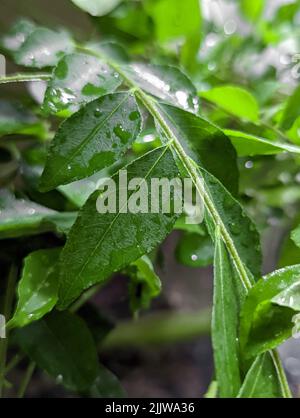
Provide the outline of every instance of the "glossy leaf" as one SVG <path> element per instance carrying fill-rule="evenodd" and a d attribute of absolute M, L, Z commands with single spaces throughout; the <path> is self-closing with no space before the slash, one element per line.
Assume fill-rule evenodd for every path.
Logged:
<path fill-rule="evenodd" d="M 285 106 L 280 123 L 280 127 L 285 130 L 286 130 L 290 129 L 295 121 L 300 115 L 299 106 L 298 106 L 300 98 L 300 86 L 298 86 L 294 91 L 293 93 L 288 99 Z"/>
<path fill-rule="evenodd" d="M 288 152 L 298 154 L 300 153 L 300 147 L 286 143 L 277 142 L 264 138 L 256 136 L 246 133 L 238 131 L 226 129 L 225 128 L 224 132 L 230 139 L 237 152 L 238 156 L 270 155 L 277 154 L 284 152 Z"/>
<path fill-rule="evenodd" d="M 277 375 L 277 371 L 274 365 L 271 352 L 266 352 L 255 359 L 246 376 L 240 391 L 237 397 L 240 398 L 282 398 L 282 391 L 278 379 L 273 377 Z"/>
<path fill-rule="evenodd" d="M 25 258 L 24 267 L 22 273 L 21 279 L 18 285 L 18 302 L 16 310 L 13 317 L 8 324 L 9 327 L 22 327 L 41 318 L 46 314 L 52 310 L 56 303 L 58 298 L 58 284 L 59 274 L 57 264 L 60 249 L 48 249 L 46 250 L 39 250 L 30 254 Z"/>
<path fill-rule="evenodd" d="M 178 215 L 173 214 L 155 213 L 120 213 L 119 204 L 119 177 L 118 172 L 113 178 L 116 183 L 116 213 L 99 214 L 96 209 L 97 199 L 102 196 L 97 191 L 92 195 L 84 206 L 78 218 L 69 235 L 66 245 L 63 250 L 61 258 L 61 269 L 59 299 L 59 308 L 64 310 L 85 289 L 108 278 L 112 273 L 121 269 L 131 262 L 136 260 L 143 255 L 150 252 L 155 246 L 159 244 L 172 229 Z M 178 176 L 178 171 L 169 148 L 162 147 L 147 154 L 131 163 L 127 166 L 128 180 L 135 178 L 145 179 L 144 185 L 150 185 L 152 177 L 173 179 Z M 135 192 L 130 192 L 128 196 L 128 202 L 132 197 L 134 201 Z"/>
<path fill-rule="evenodd" d="M 275 347 L 291 336 L 293 326 L 292 319 L 296 312 L 289 307 L 274 305 L 273 301 L 282 296 L 282 292 L 300 281 L 300 265 L 294 265 L 278 270 L 266 276 L 255 284 L 255 285 L 250 291 L 245 302 L 241 313 L 240 334 L 240 342 L 243 353 L 247 357 L 257 355 Z"/>
<path fill-rule="evenodd" d="M 140 128 L 140 116 L 136 102 L 130 93 L 117 93 L 104 96 L 89 103 L 83 108 L 62 123 L 54 139 L 48 155 L 46 165 L 41 180 L 40 187 L 44 192 L 60 185 L 72 182 L 91 175 L 107 166 L 111 165 L 119 159 L 127 150 L 138 135 Z"/>
<path fill-rule="evenodd" d="M 179 38 L 183 36 L 195 35 L 201 31 L 201 19 L 200 6 L 198 0 L 188 0 L 184 1 L 180 0 L 161 0 L 157 2 L 149 1 L 146 2 L 146 7 L 148 12 L 153 19 L 154 20 L 156 36 L 161 41 L 166 41 L 175 38 Z"/>
<path fill-rule="evenodd" d="M 240 385 L 239 349 L 237 340 L 238 330 L 238 309 L 237 296 L 235 291 L 235 287 L 233 271 L 227 251 L 218 232 L 217 233 L 215 245 L 214 268 L 214 296 L 212 320 L 212 341 L 214 352 L 214 361 L 220 396 L 224 398 L 229 397 L 235 397 L 239 391 Z"/>
<path fill-rule="evenodd" d="M 83 320 L 77 316 L 68 312 L 53 312 L 40 320 L 16 331 L 15 337 L 22 350 L 42 369 L 70 390 L 84 391 L 91 388 L 98 374 L 98 364 L 97 353 L 95 345 L 91 335 Z"/>
<path fill-rule="evenodd" d="M 160 104 L 158 108 L 159 114 L 165 121 L 175 137 L 180 139 L 182 145 L 189 156 L 199 163 L 201 167 L 208 171 L 220 180 L 233 194 L 237 194 L 238 182 L 238 171 L 236 161 L 236 153 L 229 140 L 223 133 L 223 132 L 214 125 L 202 118 L 191 113 L 175 107 L 163 104 Z"/>
<path fill-rule="evenodd" d="M 45 110 L 54 113 L 65 110 L 76 111 L 83 105 L 105 94 L 114 92 L 121 83 L 120 76 L 110 67 L 105 62 L 101 62 L 99 58 L 89 55 L 79 53 L 64 56 L 59 62 L 54 70 L 52 78 L 49 82 L 46 92 L 43 106 Z"/>
<path fill-rule="evenodd" d="M 113 373 L 107 369 L 103 366 L 99 366 L 99 370 L 98 375 L 96 379 L 89 392 L 90 397 L 95 398 L 123 398 L 126 396 L 125 392 L 120 383 Z"/>
<path fill-rule="evenodd" d="M 200 95 L 201 96 L 225 110 L 233 115 L 248 121 L 255 122 L 259 121 L 259 109 L 258 104 L 256 100 L 252 94 L 246 90 L 240 87 L 231 85 L 225 85 L 217 87 L 210 90 L 201 92 Z"/>
<path fill-rule="evenodd" d="M 176 249 L 176 257 L 179 263 L 191 267 L 204 267 L 212 264 L 213 260 L 214 251 L 214 247 L 211 238 L 207 236 L 202 236 L 196 233 L 186 233 L 181 237 Z"/>
<path fill-rule="evenodd" d="M 132 263 L 128 270 L 130 277 L 129 289 L 130 301 L 130 306 L 133 313 L 137 312 L 142 309 L 146 309 L 149 307 L 151 300 L 159 295 L 161 291 L 161 283 L 160 279 L 155 272 L 151 260 L 147 256 L 143 256 Z"/>
<path fill-rule="evenodd" d="M 13 238 L 23 236 L 33 235 L 49 231 L 53 231 L 59 233 L 67 233 L 74 221 L 76 216 L 76 213 L 59 213 L 25 199 L 17 199 L 8 191 L 3 188 L 0 192 L 0 239 L 9 238 Z"/>
<path fill-rule="evenodd" d="M 261 253 L 260 238 L 255 225 L 244 211 L 239 203 L 222 185 L 219 181 L 210 174 L 201 169 L 201 173 L 204 179 L 204 184 L 216 211 L 234 245 L 239 257 L 252 275 L 255 277 L 261 277 Z M 210 214 L 206 210 L 206 222 L 211 236 L 214 240 L 215 232 L 215 227 Z"/>
<path fill-rule="evenodd" d="M 27 19 L 20 19 L 15 22 L 11 27 L 7 34 L 4 35 L 1 39 L 1 45 L 9 51 L 14 52 L 18 51 L 28 37 L 35 29 L 35 24 L 31 21 Z"/>
<path fill-rule="evenodd" d="M 29 34 L 25 41 L 15 54 L 15 57 L 17 64 L 29 67 L 41 68 L 56 65 L 61 57 L 65 54 L 69 54 L 73 52 L 74 48 L 73 42 L 69 34 L 64 31 L 56 31 L 45 28 L 39 27 Z"/>
<path fill-rule="evenodd" d="M 93 16 L 102 16 L 109 13 L 110 12 L 120 4 L 122 0 L 71 0 L 74 4 L 83 10 L 87 12 Z"/>
<path fill-rule="evenodd" d="M 197 113 L 199 108 L 199 100 L 197 96 L 197 91 L 190 80 L 182 71 L 175 67 L 163 65 L 156 65 L 150 64 L 136 63 L 130 65 L 124 66 L 123 69 L 125 72 L 135 84 L 147 92 L 159 98 L 172 105 L 177 106 L 189 111 Z"/>
<path fill-rule="evenodd" d="M 300 247 L 300 224 L 298 227 L 293 230 L 291 234 L 291 238 L 295 244 L 299 247 Z"/>
<path fill-rule="evenodd" d="M 34 135 L 38 137 L 43 138 L 46 132 L 46 128 L 43 123 L 39 121 L 35 115 L 28 110 L 23 108 L 20 104 L 10 101 L 0 100 L 0 136 L 11 134 Z"/>
<path fill-rule="evenodd" d="M 299 281 L 293 284 L 285 289 L 274 297 L 272 298 L 272 302 L 278 304 L 278 305 L 287 307 L 297 311 L 300 311 L 300 279 Z"/>

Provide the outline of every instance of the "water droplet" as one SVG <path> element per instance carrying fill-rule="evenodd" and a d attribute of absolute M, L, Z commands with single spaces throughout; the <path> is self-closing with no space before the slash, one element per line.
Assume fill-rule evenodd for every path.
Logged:
<path fill-rule="evenodd" d="M 232 234 L 237 235 L 240 233 L 240 226 L 237 224 L 233 222 L 230 225 L 230 230 Z"/>
<path fill-rule="evenodd" d="M 253 162 L 250 160 L 245 163 L 245 168 L 249 169 L 253 168 Z"/>
<path fill-rule="evenodd" d="M 36 210 L 32 208 L 28 210 L 28 214 L 32 215 L 35 214 Z"/>
<path fill-rule="evenodd" d="M 67 168 L 69 170 L 71 170 L 71 165 L 68 165 Z"/>
<path fill-rule="evenodd" d="M 94 116 L 96 117 L 100 117 L 102 113 L 100 109 L 96 108 L 94 111 Z"/>
<path fill-rule="evenodd" d="M 192 254 L 191 257 L 192 261 L 197 261 L 198 257 L 196 254 Z"/>

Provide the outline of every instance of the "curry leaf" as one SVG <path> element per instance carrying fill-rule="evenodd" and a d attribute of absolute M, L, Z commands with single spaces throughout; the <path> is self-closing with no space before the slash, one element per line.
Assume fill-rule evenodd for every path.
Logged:
<path fill-rule="evenodd" d="M 248 121 L 255 122 L 259 121 L 259 109 L 258 104 L 256 100 L 252 94 L 246 90 L 240 87 L 231 85 L 222 85 L 214 88 L 210 90 L 201 92 L 200 96 L 212 102 L 225 110 L 233 115 Z"/>
<path fill-rule="evenodd" d="M 280 385 L 278 380 L 273 377 L 277 375 L 277 371 L 274 365 L 274 362 L 272 358 L 272 353 L 266 352 L 255 359 L 246 376 L 242 386 L 239 393 L 237 397 L 240 398 L 278 398 L 282 397 L 282 389 Z"/>
<path fill-rule="evenodd" d="M 50 111 L 54 113 L 65 110 L 75 111 L 81 106 L 105 94 L 114 92 L 121 83 L 120 76 L 109 66 L 95 57 L 84 54 L 71 54 L 63 57 L 54 70 L 52 78 L 49 82 L 46 92 L 43 106 L 45 110 Z"/>
<path fill-rule="evenodd" d="M 196 90 L 189 78 L 181 71 L 177 68 L 171 66 L 136 63 L 121 67 L 134 83 L 140 87 L 140 88 L 172 105 L 197 113 L 199 106 L 199 101 Z"/>
<path fill-rule="evenodd" d="M 84 391 L 92 387 L 98 374 L 98 364 L 97 353 L 95 345 L 91 335 L 83 320 L 77 316 L 68 312 L 54 312 L 41 319 L 23 328 L 17 330 L 15 337 L 17 342 L 25 353 L 42 369 L 46 371 L 49 375 L 57 379 L 58 383 L 62 383 L 67 388 L 73 390 Z"/>
<path fill-rule="evenodd" d="M 15 54 L 15 58 L 17 63 L 23 66 L 41 68 L 56 65 L 62 55 L 71 53 L 74 49 L 74 44 L 69 34 L 64 31 L 56 31 L 40 27 L 31 32 L 24 42 Z"/>
<path fill-rule="evenodd" d="M 298 154 L 300 153 L 300 147 L 286 143 L 279 142 L 256 136 L 246 133 L 229 129 L 225 129 L 224 132 L 230 139 L 239 156 L 269 155 L 278 154 L 284 152 L 289 152 L 293 153 Z"/>
<path fill-rule="evenodd" d="M 71 0 L 74 4 L 83 10 L 87 12 L 93 16 L 101 16 L 106 14 L 110 12 L 117 6 L 121 3 L 122 0 Z"/>
<path fill-rule="evenodd" d="M 280 123 L 280 127 L 285 130 L 287 130 L 291 128 L 294 122 L 300 115 L 300 113 L 298 105 L 300 98 L 300 87 L 298 86 L 294 91 L 293 93 L 288 99 L 285 106 Z"/>
<path fill-rule="evenodd" d="M 155 246 L 159 244 L 172 229 L 178 215 L 171 213 L 140 213 L 140 209 L 137 213 L 126 212 L 125 207 L 119 199 L 120 189 L 119 172 L 112 178 L 116 183 L 117 187 L 113 192 L 116 196 L 116 213 L 98 213 L 96 207 L 98 198 L 102 199 L 102 194 L 97 191 L 92 195 L 82 209 L 76 222 L 71 231 L 61 256 L 61 268 L 59 298 L 58 308 L 64 309 L 85 289 L 108 278 L 112 273 L 119 270 L 143 255 L 150 252 Z M 128 182 L 134 178 L 140 178 L 141 190 L 150 187 L 152 177 L 172 179 L 178 177 L 178 170 L 173 159 L 172 154 L 167 147 L 162 147 L 151 152 L 136 160 L 127 166 Z M 129 192 L 128 197 L 128 205 L 131 199 L 135 200 L 135 192 Z M 112 190 L 107 189 L 107 193 L 111 194 Z"/>
<path fill-rule="evenodd" d="M 40 188 L 44 191 L 55 188 L 59 185 L 69 183 L 91 175 L 105 167 L 111 165 L 121 157 L 138 135 L 140 128 L 140 116 L 135 99 L 128 93 L 117 93 L 104 96 L 89 103 L 83 108 L 62 123 L 53 141 L 41 180 Z"/>
<path fill-rule="evenodd" d="M 188 155 L 198 162 L 201 166 L 220 180 L 233 194 L 237 194 L 238 180 L 238 171 L 236 163 L 236 154 L 229 140 L 223 133 L 223 132 L 214 125 L 202 118 L 191 113 L 175 107 L 163 104 L 160 104 L 158 110 L 161 116 L 165 121 L 175 137 L 179 138 L 181 143 Z M 225 163 L 228 168 L 224 170 Z"/>
<path fill-rule="evenodd" d="M 212 241 L 210 237 L 205 235 L 203 236 L 199 234 L 195 233 L 185 233 L 181 238 L 176 248 L 176 257 L 179 262 L 184 265 L 191 267 L 203 267 L 212 264 L 213 260 L 214 249 Z"/>
<path fill-rule="evenodd" d="M 52 310 L 56 303 L 58 298 L 58 282 L 59 274 L 57 264 L 60 249 L 49 249 L 47 250 L 39 250 L 28 255 L 25 260 L 21 279 L 18 286 L 18 303 L 13 318 L 9 321 L 8 326 L 13 327 L 22 327 L 41 318 L 47 313 Z"/>
<path fill-rule="evenodd" d="M 296 283 L 299 284 L 300 274 L 300 265 L 294 265 L 278 270 L 266 276 L 255 284 L 255 286 L 250 290 L 241 312 L 240 339 L 241 349 L 246 357 L 257 355 L 275 347 L 291 336 L 293 326 L 292 319 L 296 312 L 289 305 L 279 306 L 274 304 L 274 299 L 278 304 L 278 298 L 282 298 L 282 292 Z"/>
<path fill-rule="evenodd" d="M 133 313 L 135 313 L 142 309 L 147 309 L 149 306 L 152 299 L 158 296 L 161 290 L 161 283 L 160 279 L 155 272 L 151 261 L 148 256 L 143 256 L 132 263 L 128 270 L 130 277 L 129 291 L 130 299 L 130 306 Z"/>
<path fill-rule="evenodd" d="M 240 385 L 239 349 L 237 340 L 238 330 L 238 306 L 233 273 L 229 257 L 226 249 L 217 230 L 215 246 L 214 269 L 214 296 L 212 320 L 212 340 L 214 351 L 214 359 L 217 379 L 221 397 L 235 397 L 239 391 Z"/>
<path fill-rule="evenodd" d="M 3 189 L 0 192 L 0 239 L 9 238 L 39 234 L 43 232 L 52 231 L 59 233 L 67 233 L 74 221 L 77 214 L 70 212 L 57 212 L 25 199 L 16 199 L 14 195 L 7 190 Z"/>
<path fill-rule="evenodd" d="M 153 18 L 155 26 L 156 37 L 161 41 L 165 41 L 183 36 L 195 35 L 201 31 L 201 17 L 199 1 L 197 0 L 188 0 L 184 1 L 178 0 L 162 0 L 155 2 L 151 1 L 146 1 L 146 8 L 151 17 Z"/>

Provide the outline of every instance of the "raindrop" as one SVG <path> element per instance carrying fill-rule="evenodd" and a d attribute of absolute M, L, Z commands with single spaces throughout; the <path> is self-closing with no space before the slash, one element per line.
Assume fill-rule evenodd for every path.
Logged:
<path fill-rule="evenodd" d="M 59 384 L 63 382 L 63 375 L 59 374 L 56 378 L 56 383 Z"/>
<path fill-rule="evenodd" d="M 237 24 L 235 20 L 233 19 L 229 19 L 224 25 L 224 31 L 226 35 L 231 35 L 236 32 L 237 26 Z"/>
<path fill-rule="evenodd" d="M 245 163 L 245 168 L 249 169 L 253 168 L 253 162 L 250 160 Z"/>
<path fill-rule="evenodd" d="M 68 165 L 67 168 L 69 170 L 71 170 L 71 165 Z"/>
<path fill-rule="evenodd" d="M 193 261 L 197 261 L 198 257 L 196 254 L 195 254 L 191 255 L 192 262 Z"/>
<path fill-rule="evenodd" d="M 102 113 L 100 110 L 101 109 L 96 108 L 94 111 L 94 116 L 96 117 L 100 117 Z"/>

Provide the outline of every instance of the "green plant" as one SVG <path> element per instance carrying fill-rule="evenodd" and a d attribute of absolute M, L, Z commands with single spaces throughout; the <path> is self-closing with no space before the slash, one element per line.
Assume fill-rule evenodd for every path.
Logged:
<path fill-rule="evenodd" d="M 298 185 L 292 180 L 280 182 L 280 175 L 297 176 L 299 157 L 299 131 L 298 88 L 289 98 L 284 95 L 271 70 L 257 79 L 250 72 L 235 86 L 236 69 L 227 66 L 236 54 L 241 62 L 246 50 L 257 50 L 282 40 L 281 25 L 293 30 L 292 18 L 298 9 L 280 9 L 272 22 L 259 20 L 257 40 L 239 36 L 227 37 L 200 63 L 196 58 L 201 40 L 201 30 L 208 32 L 212 29 L 202 20 L 198 1 L 150 0 L 142 2 L 112 2 L 110 10 L 106 1 L 74 1 L 78 6 L 99 17 L 93 21 L 109 37 L 112 27 L 116 36 L 127 44 L 130 54 L 115 40 L 77 42 L 68 32 L 40 27 L 27 20 L 18 21 L 2 39 L 2 49 L 20 66 L 34 68 L 44 72 L 22 73 L 0 78 L 0 83 L 47 81 L 47 87 L 41 108 L 33 106 L 21 110 L 5 100 L 0 103 L 0 134 L 13 136 L 0 146 L 22 166 L 22 184 L 16 180 L 16 169 L 13 165 L 1 181 L 5 187 L 1 192 L 0 238 L 12 238 L 5 265 L 10 265 L 2 311 L 8 321 L 9 338 L 1 341 L 0 366 L 0 388 L 5 387 L 7 345 L 18 346 L 31 360 L 19 393 L 22 397 L 35 364 L 62 383 L 67 388 L 86 396 L 122 396 L 122 391 L 116 378 L 99 363 L 96 347 L 111 329 L 100 321 L 94 328 L 88 317 L 75 313 L 116 271 L 125 271 L 130 278 L 131 309 L 135 313 L 149 306 L 151 299 L 159 294 L 161 285 L 152 265 L 157 247 L 174 228 L 183 230 L 183 237 L 177 249 L 178 260 L 193 267 L 214 264 L 214 298 L 211 329 L 218 397 L 292 397 L 276 348 L 281 343 L 292 335 L 297 319 L 300 278 L 299 251 L 294 245 L 293 257 L 283 251 L 280 263 L 282 268 L 262 278 L 260 238 L 257 228 L 264 230 L 267 218 L 277 216 L 288 225 L 295 223 L 299 200 Z M 131 178 L 142 177 L 149 186 L 152 178 L 190 178 L 205 207 L 205 225 L 187 225 L 177 213 L 97 213 L 96 206 L 98 197 L 97 184 L 109 173 L 118 182 L 118 171 L 125 166 Z M 16 262 L 23 256 L 22 247 L 24 241 L 28 255 L 28 237 L 51 231 L 57 237 L 50 243 L 43 237 L 26 258 L 21 273 Z M 241 11 L 252 24 L 259 19 L 263 8 L 263 1 L 242 1 Z M 53 135 L 49 122 L 65 119 Z M 180 53 L 171 47 L 169 41 L 180 38 Z M 17 305 L 11 316 L 15 287 L 17 291 Z M 141 55 L 156 63 L 141 62 Z M 297 246 L 299 241 L 296 229 L 293 236 Z M 29 136 L 29 147 L 21 138 Z M 141 27 L 136 28 L 136 19 L 141 19 Z M 256 226 L 247 213 L 256 217 Z M 121 12 L 110 11 L 119 5 Z M 215 73 L 208 70 L 213 62 Z"/>

